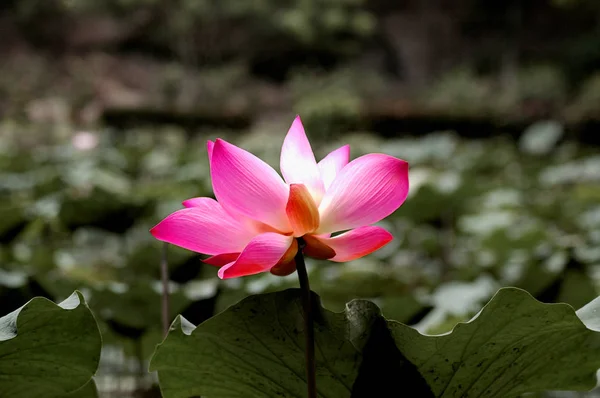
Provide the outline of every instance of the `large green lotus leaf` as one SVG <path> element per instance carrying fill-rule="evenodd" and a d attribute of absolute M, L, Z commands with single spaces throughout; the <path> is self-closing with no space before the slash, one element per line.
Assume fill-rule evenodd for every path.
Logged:
<path fill-rule="evenodd" d="M 34 298 L 22 307 L 0 319 L 0 397 L 39 398 L 61 397 L 80 389 L 90 381 L 98 366 L 101 347 L 101 336 L 96 322 L 81 293 L 77 292 L 58 305 L 44 298 Z M 81 391 L 87 395 L 72 395 L 84 397 L 91 396 L 89 391 L 92 387 L 88 386 Z"/>
<path fill-rule="evenodd" d="M 594 300 L 576 313 L 568 304 L 544 304 L 534 299 L 528 292 L 515 288 L 504 288 L 499 290 L 489 303 L 470 322 L 458 324 L 451 333 L 437 336 L 426 336 L 402 324 L 392 321 L 388 323 L 398 347 L 409 360 L 418 368 L 436 397 L 512 397 L 527 392 L 547 390 L 565 390 L 584 391 L 592 389 L 596 384 L 596 372 L 600 365 L 600 299 Z"/>
<path fill-rule="evenodd" d="M 306 393 L 304 370 L 304 345 L 303 322 L 298 289 L 289 289 L 281 292 L 250 296 L 196 328 L 181 316 L 176 319 L 167 338 L 158 346 L 151 363 L 151 370 L 158 370 L 162 393 L 165 398 L 204 396 L 212 398 L 219 397 L 304 397 Z M 363 350 L 374 330 L 374 323 L 382 324 L 384 335 L 381 342 L 395 347 L 377 306 L 367 301 L 357 301 L 347 312 L 338 314 L 324 310 L 314 295 L 314 309 L 318 315 L 315 321 L 318 390 L 321 397 L 350 397 L 363 364 Z M 407 387 L 422 379 L 416 371 L 408 369 L 397 376 L 394 382 L 403 382 Z M 398 361 L 389 368 L 396 369 L 411 365 L 400 357 L 394 357 Z M 385 363 L 373 363 L 372 370 L 382 369 Z M 379 376 L 384 379 L 386 373 L 384 369 Z M 423 381 L 419 387 L 426 387 Z"/>
<path fill-rule="evenodd" d="M 332 313 L 322 308 L 315 296 L 316 326 L 317 382 L 320 398 L 389 396 L 395 390 L 398 396 L 431 397 L 511 397 L 526 392 L 546 390 L 589 390 L 596 385 L 596 371 L 600 366 L 600 299 L 595 300 L 577 313 L 567 304 L 543 304 L 524 291 L 516 288 L 506 288 L 500 290 L 478 315 L 469 322 L 457 325 L 452 332 L 436 336 L 424 335 L 412 328 L 394 321 L 386 321 L 374 304 L 364 300 L 351 301 L 343 313 Z M 151 363 L 151 370 L 157 370 L 163 395 L 167 398 L 210 397 L 304 397 L 306 393 L 301 312 L 299 290 L 290 290 L 248 297 L 222 313 L 196 327 L 180 316 L 173 324 L 165 341 L 158 346 Z"/>

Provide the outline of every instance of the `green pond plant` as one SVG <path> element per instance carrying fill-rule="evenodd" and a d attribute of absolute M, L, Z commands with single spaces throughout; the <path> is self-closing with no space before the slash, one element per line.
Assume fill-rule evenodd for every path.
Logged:
<path fill-rule="evenodd" d="M 404 230 L 389 221 L 393 213 L 408 212 L 416 220 L 426 220 L 446 208 L 465 215 L 456 223 L 464 233 L 454 240 L 465 248 L 463 239 L 481 242 L 472 259 L 485 265 L 490 257 L 506 255 L 506 263 L 517 260 L 507 247 L 523 252 L 527 244 L 548 251 L 555 231 L 534 229 L 545 215 L 557 212 L 554 204 L 532 194 L 536 210 L 518 221 L 516 210 L 529 204 L 515 192 L 529 189 L 513 170 L 508 178 L 515 189 L 495 189 L 492 181 L 475 184 L 472 177 L 453 178 L 452 173 L 483 150 L 473 144 L 462 159 L 445 158 L 448 168 L 439 179 L 438 191 L 418 186 L 423 174 L 414 173 L 413 163 L 438 144 L 437 153 L 444 152 L 442 136 L 422 147 L 405 142 L 405 151 L 388 144 L 381 153 L 365 153 L 350 162 L 350 145 L 335 148 L 318 163 L 298 116 L 285 136 L 280 159 L 281 176 L 273 168 L 249 152 L 222 139 L 208 142 L 209 176 L 216 199 L 200 197 L 184 200 L 182 209 L 160 207 L 151 213 L 140 204 L 142 195 L 189 198 L 189 187 L 178 190 L 176 181 L 166 190 L 138 192 L 115 169 L 89 178 L 114 195 L 96 196 L 114 210 L 122 202 L 146 218 L 165 217 L 149 230 L 156 239 L 175 246 L 159 260 L 160 245 L 146 241 L 123 259 L 119 239 L 109 240 L 97 231 L 73 233 L 73 241 L 83 246 L 102 243 L 96 262 L 119 262 L 118 271 L 137 283 L 126 284 L 91 267 L 92 278 L 76 267 L 65 249 L 49 257 L 42 247 L 15 245 L 10 252 L 0 251 L 0 259 L 56 258 L 62 273 L 80 281 L 87 277 L 92 281 L 59 304 L 38 296 L 0 319 L 0 397 L 98 397 L 95 381 L 102 347 L 113 339 L 107 325 L 128 325 L 129 334 L 144 334 L 169 320 L 169 309 L 178 313 L 152 354 L 149 371 L 157 373 L 161 393 L 165 398 L 306 397 L 511 397 L 554 390 L 587 392 L 595 387 L 600 361 L 600 298 L 589 300 L 595 289 L 581 258 L 592 258 L 598 217 L 591 206 L 585 214 L 570 218 L 560 226 L 569 231 L 584 225 L 590 233 L 567 243 L 580 248 L 521 269 L 518 277 L 500 273 L 489 279 L 484 271 L 462 278 L 470 282 L 447 281 L 473 269 L 444 266 L 431 315 L 444 308 L 452 314 L 450 303 L 458 297 L 475 305 L 475 315 L 444 319 L 452 324 L 437 334 L 434 327 L 415 327 L 391 319 L 397 313 L 406 323 L 421 307 L 416 295 L 408 297 L 386 262 L 398 261 L 399 242 L 432 246 L 428 226 L 406 223 Z M 183 296 L 214 297 L 217 283 L 250 286 L 207 319 L 191 322 L 198 313 L 185 307 Z M 74 225 L 86 224 L 77 217 L 85 192 L 97 193 L 81 174 L 95 158 L 88 151 L 79 168 L 60 169 L 63 180 L 76 181 L 76 194 L 60 212 Z M 205 267 L 195 290 L 176 290 L 167 277 L 183 278 L 168 267 L 167 259 L 187 262 L 187 251 L 202 254 Z M 555 187 L 570 176 L 578 162 L 538 170 L 541 182 Z M 479 214 L 452 195 L 454 186 L 476 190 L 481 208 Z M 515 155 L 498 144 L 493 158 L 481 154 L 481 174 Z M 140 263 L 157 271 L 162 262 L 163 291 L 146 283 Z M 0 286 L 21 286 L 33 277 L 2 269 Z M 61 286 L 49 271 L 34 287 L 62 293 L 73 285 Z M 33 241 L 44 229 L 38 221 L 20 232 L 17 242 Z M 52 220 L 52 195 L 48 195 L 31 210 Z M 592 204 L 596 194 L 592 188 L 585 186 L 571 195 Z M 170 159 L 155 155 L 158 171 L 178 167 Z M 537 157 L 557 143 L 524 147 Z M 147 236 L 149 227 L 129 227 L 128 245 L 132 235 Z M 395 156 L 412 150 L 410 196 L 408 163 Z M 331 297 L 346 302 L 341 312 L 330 311 Z M 552 280 L 558 263 L 564 265 L 559 286 Z M 259 285 L 261 275 L 275 281 L 269 289 Z M 522 287 L 497 287 L 502 277 Z M 568 303 L 542 303 L 563 299 L 580 307 L 576 312 Z M 105 155 L 115 164 L 121 164 L 117 153 Z M 586 179 L 596 178 L 583 160 Z M 372 292 L 385 290 L 387 301 Z M 481 309 L 477 302 L 492 297 Z M 442 217 L 441 226 L 454 222 Z M 379 258 L 374 266 L 365 260 Z M 28 179 L 15 179 L 22 186 Z"/>

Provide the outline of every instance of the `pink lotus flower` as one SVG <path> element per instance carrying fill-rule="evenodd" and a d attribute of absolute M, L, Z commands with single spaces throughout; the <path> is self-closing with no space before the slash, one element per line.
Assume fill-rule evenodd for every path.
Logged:
<path fill-rule="evenodd" d="M 288 275 L 296 270 L 294 258 L 298 250 L 297 238 L 302 237 L 306 244 L 304 254 L 315 258 L 343 262 L 360 258 L 382 247 L 392 240 L 392 235 L 383 228 L 369 225 L 379 221 L 393 212 L 404 202 L 408 193 L 408 163 L 385 154 L 368 154 L 349 162 L 349 145 L 344 146 L 330 153 L 317 164 L 300 119 L 296 117 L 284 141 L 281 153 L 280 166 L 284 181 L 275 170 L 254 155 L 223 140 L 209 141 L 207 145 L 213 189 L 217 200 L 206 197 L 193 198 L 183 202 L 185 208 L 172 213 L 152 229 L 151 233 L 158 239 L 192 251 L 212 255 L 204 262 L 220 267 L 218 274 L 221 279 L 244 276 L 269 271 L 276 275 Z M 332 232 L 347 231 L 336 236 L 331 237 Z"/>

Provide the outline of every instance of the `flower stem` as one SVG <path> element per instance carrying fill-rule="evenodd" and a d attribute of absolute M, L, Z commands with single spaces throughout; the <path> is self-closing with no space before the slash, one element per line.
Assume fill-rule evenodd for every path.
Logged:
<path fill-rule="evenodd" d="M 168 333 L 169 327 L 169 277 L 168 272 L 167 253 L 168 243 L 165 242 L 162 249 L 161 258 L 161 266 L 162 294 L 161 305 L 162 325 L 163 333 L 165 337 Z"/>
<path fill-rule="evenodd" d="M 308 398 L 317 398 L 316 379 L 316 368 L 314 342 L 314 319 L 311 300 L 311 294 L 308 276 L 304 259 L 303 250 L 306 245 L 302 238 L 298 238 L 298 251 L 295 257 L 295 261 L 302 295 L 302 300 L 304 316 L 305 342 L 305 356 L 306 372 L 308 391 Z"/>

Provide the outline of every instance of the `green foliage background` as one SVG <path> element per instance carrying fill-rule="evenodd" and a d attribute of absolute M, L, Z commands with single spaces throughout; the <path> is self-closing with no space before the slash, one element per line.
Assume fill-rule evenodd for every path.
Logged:
<path fill-rule="evenodd" d="M 99 322 L 105 349 L 97 380 L 99 392 L 106 393 L 121 372 L 134 380 L 130 389 L 149 390 L 156 377 L 145 377 L 149 358 L 161 338 L 159 265 L 161 246 L 147 231 L 189 197 L 211 195 L 205 141 L 221 136 L 261 157 L 277 168 L 281 142 L 296 112 L 301 115 L 318 158 L 345 143 L 351 144 L 353 158 L 369 152 L 383 152 L 406 159 L 411 164 L 411 193 L 405 205 L 380 224 L 394 233 L 395 241 L 371 256 L 342 265 L 308 260 L 311 283 L 326 310 L 341 312 L 350 299 L 361 298 L 376 302 L 385 317 L 409 324 L 424 332 L 443 333 L 476 314 L 501 286 L 517 286 L 545 303 L 565 302 L 577 309 L 598 296 L 600 285 L 600 160 L 597 132 L 600 109 L 600 12 L 595 1 L 488 2 L 477 0 L 459 0 L 453 8 L 436 1 L 336 0 L 240 1 L 228 0 L 5 0 L 0 6 L 0 164 L 0 316 L 10 313 L 36 295 L 60 302 L 78 288 Z M 249 295 L 296 287 L 295 275 L 280 279 L 269 274 L 228 281 L 218 281 L 215 268 L 201 263 L 201 256 L 170 246 L 167 255 L 171 280 L 171 318 L 180 313 L 195 326 Z M 79 149 L 74 138 L 83 131 L 92 133 L 93 149 Z M 112 363 L 111 352 L 124 353 Z"/>
<path fill-rule="evenodd" d="M 345 264 L 312 261 L 308 262 L 312 288 L 321 295 L 324 308 L 340 312 L 352 298 L 367 298 L 378 304 L 386 317 L 417 326 L 419 330 L 438 333 L 450 330 L 457 322 L 470 319 L 500 286 L 518 286 L 545 302 L 567 302 L 577 309 L 597 296 L 600 280 L 598 272 L 600 232 L 600 160 L 596 150 L 570 141 L 559 141 L 560 125 L 548 121 L 532 127 L 518 143 L 503 137 L 480 141 L 465 140 L 451 133 L 439 133 L 420 138 L 383 139 L 371 134 L 355 132 L 324 142 L 311 135 L 318 157 L 343 143 L 351 143 L 353 156 L 380 151 L 404 158 L 411 164 L 411 192 L 408 200 L 395 214 L 380 223 L 395 235 L 394 242 L 371 256 Z M 204 141 L 217 136 L 226 138 L 277 165 L 279 150 L 287 123 L 274 123 L 242 134 L 225 130 L 191 137 L 176 128 L 122 131 L 102 130 L 98 147 L 88 151 L 76 150 L 59 130 L 44 135 L 45 144 L 30 146 L 22 126 L 4 122 L 1 135 L 2 191 L 8 205 L 3 208 L 0 292 L 5 313 L 37 294 L 60 300 L 76 289 L 83 291 L 100 324 L 105 346 L 122 345 L 130 355 L 147 359 L 161 338 L 159 266 L 160 246 L 147 231 L 170 212 L 181 207 L 181 199 L 211 194 Z M 267 274 L 220 282 L 213 267 L 201 264 L 199 255 L 173 247 L 167 252 L 172 283 L 171 315 L 182 313 L 196 325 L 248 295 L 297 286 L 294 274 L 284 279 Z"/>

